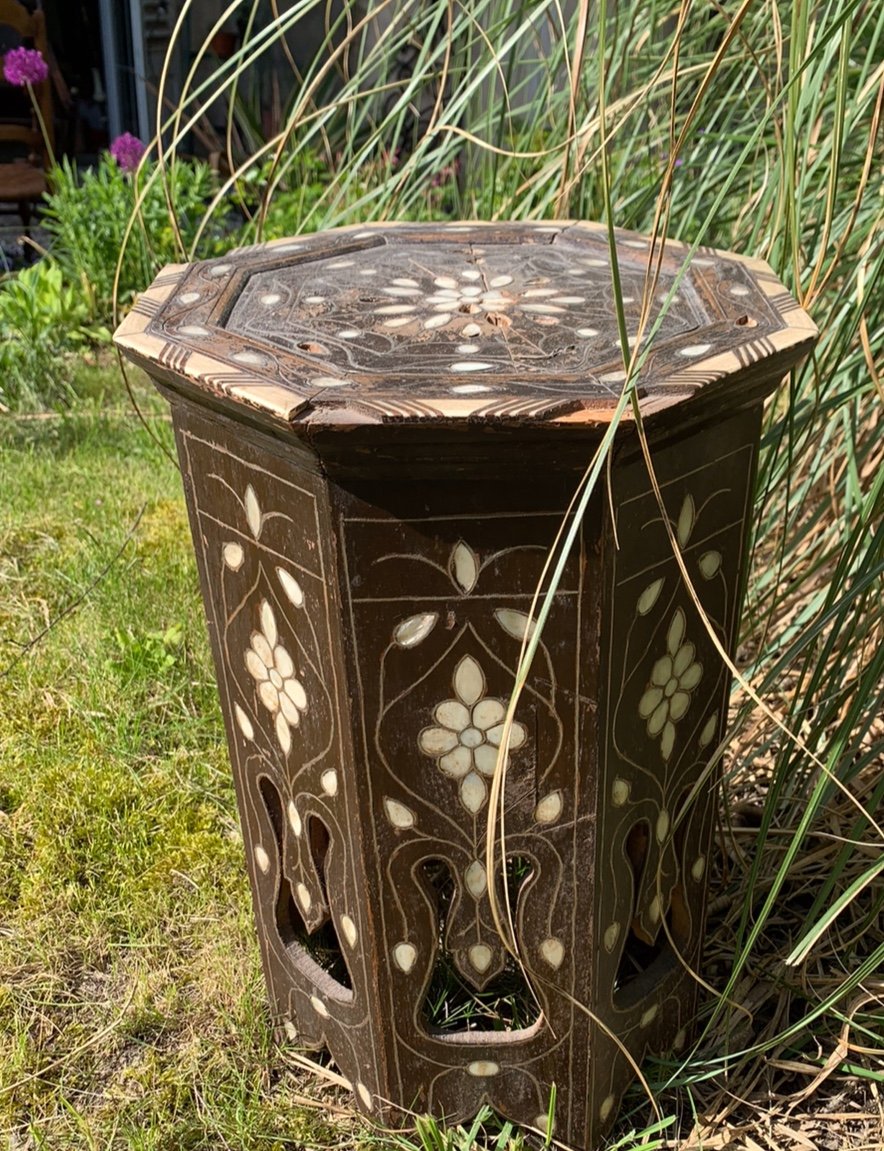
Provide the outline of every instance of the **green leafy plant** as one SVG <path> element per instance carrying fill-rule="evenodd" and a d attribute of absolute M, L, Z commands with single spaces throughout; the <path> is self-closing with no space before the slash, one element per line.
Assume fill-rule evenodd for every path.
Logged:
<path fill-rule="evenodd" d="M 215 181 L 211 169 L 204 162 L 179 160 L 169 171 L 169 191 L 175 206 L 175 218 L 171 221 L 163 189 L 154 181 L 139 207 L 139 223 L 124 246 L 142 180 L 150 181 L 150 165 L 145 165 L 135 176 L 125 172 L 111 156 L 103 154 L 96 165 L 81 172 L 67 158 L 50 173 L 51 189 L 44 212 L 45 227 L 52 238 L 51 252 L 67 283 L 75 285 L 87 304 L 91 319 L 107 323 L 113 314 L 115 277 L 118 258 L 123 250 L 117 294 L 118 302 L 126 308 L 137 292 L 145 288 L 161 265 L 176 258 L 178 236 L 192 237 L 201 221 Z M 205 254 L 210 254 L 211 240 L 207 238 Z"/>
<path fill-rule="evenodd" d="M 108 342 L 110 338 L 107 328 L 92 323 L 87 304 L 74 285 L 65 284 L 60 265 L 44 260 L 4 280 L 0 285 L 0 404 L 9 409 L 35 408 L 67 401 L 72 393 L 71 383 L 75 368 L 70 354 L 89 343 Z"/>

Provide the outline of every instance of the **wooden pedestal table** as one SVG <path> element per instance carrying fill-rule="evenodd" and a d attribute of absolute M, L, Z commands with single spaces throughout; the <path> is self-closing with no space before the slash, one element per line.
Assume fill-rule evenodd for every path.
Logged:
<path fill-rule="evenodd" d="M 571 495 L 612 414 L 623 380 L 606 236 L 597 224 L 564 225 L 398 225 L 347 229 L 251 248 L 221 260 L 165 268 L 119 329 L 116 343 L 151 375 L 171 403 L 224 711 L 273 1016 L 281 1035 L 328 1047 L 363 1111 L 394 1123 L 401 1108 L 464 1121 L 486 1102 L 518 1123 L 545 1127 L 551 1085 L 556 1084 L 555 1132 L 565 1142 L 591 1148 L 613 1121 L 634 1060 L 683 1045 L 698 986 L 687 970 L 700 962 L 715 778 L 687 802 L 724 730 L 730 680 L 679 573 L 628 412 L 616 437 L 608 491 L 596 492 L 565 570 L 513 726 L 505 798 L 505 866 L 489 876 L 484 851 L 490 784 L 533 593 Z M 813 345 L 816 329 L 764 263 L 702 249 L 676 288 L 640 377 L 641 406 L 669 521 L 719 643 L 734 649 L 763 398 Z M 621 234 L 618 253 L 628 325 L 637 330 L 649 247 L 640 236 Z M 492 882 L 504 903 L 504 868 L 520 954 L 532 975 L 533 993 L 496 935 L 487 898 Z M 687 256 L 682 244 L 668 243 L 651 310 L 656 317 Z"/>

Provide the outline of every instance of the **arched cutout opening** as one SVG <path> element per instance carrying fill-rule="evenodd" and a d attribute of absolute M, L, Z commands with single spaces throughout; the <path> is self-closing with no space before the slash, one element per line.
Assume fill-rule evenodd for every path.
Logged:
<path fill-rule="evenodd" d="M 304 953 L 347 993 L 352 993 L 352 979 L 341 943 L 331 916 L 327 914 L 322 923 L 312 931 L 308 930 L 292 891 L 292 884 L 285 875 L 281 875 L 276 900 L 274 916 L 276 930 L 284 949 Z M 329 829 L 317 816 L 309 816 L 305 827 L 308 846 L 325 905 L 329 906 L 327 863 L 331 840 Z M 280 862 L 284 857 L 284 836 L 286 832 L 281 795 L 275 785 L 267 776 L 259 780 L 259 790 L 274 831 Z"/>
<path fill-rule="evenodd" d="M 440 1037 L 454 1037 L 465 1033 L 508 1032 L 514 1037 L 535 1026 L 540 1018 L 540 1008 L 517 962 L 508 955 L 504 968 L 481 989 L 474 987 L 457 968 L 452 957 L 444 948 L 456 886 L 449 865 L 442 859 L 429 859 L 421 865 L 422 876 L 436 903 L 437 953 L 432 975 L 422 1005 L 422 1016 L 427 1032 Z M 511 915 L 514 921 L 520 893 L 533 871 L 531 860 L 514 855 L 506 860 L 507 896 Z M 498 889 L 503 896 L 503 884 L 498 876 Z"/>

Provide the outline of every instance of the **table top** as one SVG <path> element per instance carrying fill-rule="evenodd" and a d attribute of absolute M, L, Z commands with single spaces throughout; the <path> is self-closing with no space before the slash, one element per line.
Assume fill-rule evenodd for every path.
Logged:
<path fill-rule="evenodd" d="M 610 419 L 627 376 L 616 317 L 607 233 L 601 224 L 561 223 L 374 225 L 339 229 L 242 249 L 219 260 L 167 267 L 138 301 L 114 336 L 123 351 L 174 388 L 285 422 L 294 432 L 382 424 L 525 424 L 602 426 Z M 814 345 L 817 330 L 764 261 L 699 248 L 688 264 L 688 246 L 671 240 L 651 253 L 647 239 L 618 230 L 615 242 L 631 355 L 639 356 L 638 393 L 643 416 L 702 398 L 728 409 L 770 389 Z M 644 313 L 644 336 L 636 340 Z"/>

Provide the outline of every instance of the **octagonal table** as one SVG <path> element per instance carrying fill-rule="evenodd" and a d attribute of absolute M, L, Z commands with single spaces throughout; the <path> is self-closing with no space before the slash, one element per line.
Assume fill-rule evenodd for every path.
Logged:
<path fill-rule="evenodd" d="M 150 374 L 171 403 L 235 777 L 273 1018 L 281 1035 L 329 1048 L 362 1109 L 388 1122 L 415 1109 L 460 1121 L 488 1103 L 521 1124 L 544 1126 L 554 1083 L 556 1135 L 589 1148 L 612 1123 L 636 1059 L 684 1045 L 697 984 L 715 788 L 701 781 L 724 728 L 730 679 L 680 574 L 627 411 L 612 448 L 609 489 L 594 494 L 555 598 L 513 725 L 505 792 L 505 863 L 489 877 L 484 850 L 490 786 L 522 639 L 535 628 L 530 601 L 572 493 L 614 410 L 625 376 L 615 320 L 606 234 L 597 224 L 391 225 L 345 229 L 246 249 L 220 260 L 165 268 L 116 333 L 117 344 Z M 763 262 L 700 249 L 678 282 L 688 250 L 669 241 L 649 303 L 652 322 L 672 296 L 641 372 L 638 393 L 668 519 L 718 642 L 733 650 L 763 399 L 815 341 L 815 327 Z M 648 241 L 622 232 L 617 241 L 627 325 L 636 333 L 648 269 Z M 511 908 L 524 974 L 494 931 L 489 884 Z"/>

